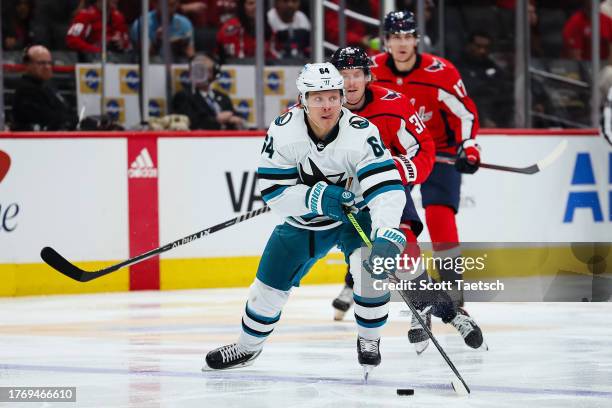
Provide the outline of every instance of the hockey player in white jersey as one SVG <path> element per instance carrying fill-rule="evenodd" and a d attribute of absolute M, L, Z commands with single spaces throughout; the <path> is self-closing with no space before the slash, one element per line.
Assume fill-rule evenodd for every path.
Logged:
<path fill-rule="evenodd" d="M 354 279 L 355 314 L 358 327 L 357 350 L 359 363 L 364 367 L 365 375 L 381 361 L 379 348 L 381 327 L 386 323 L 390 291 L 372 291 L 375 276 L 369 268 L 377 257 L 394 257 L 402 252 L 406 244 L 404 234 L 398 229 L 405 202 L 405 195 L 399 174 L 374 125 L 342 107 L 344 99 L 343 78 L 331 63 L 305 64 L 296 82 L 301 103 L 274 120 L 269 129 L 262 148 L 258 176 L 262 197 L 274 212 L 285 217 L 285 222 L 274 229 L 263 252 L 255 280 L 251 286 L 242 319 L 241 331 L 237 342 L 216 349 L 207 353 L 204 371 L 248 366 L 260 355 L 265 341 L 279 322 L 282 309 L 289 297 L 292 287 L 297 286 L 313 265 L 337 244 L 350 263 Z M 362 269 L 360 238 L 346 216 L 347 209 L 356 213 L 356 217 L 374 242 L 372 250 Z"/>

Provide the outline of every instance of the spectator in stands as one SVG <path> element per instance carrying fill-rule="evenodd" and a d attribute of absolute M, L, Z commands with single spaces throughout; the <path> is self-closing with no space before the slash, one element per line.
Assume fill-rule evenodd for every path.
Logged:
<path fill-rule="evenodd" d="M 255 27 L 256 0 L 239 0 L 238 4 L 236 17 L 230 19 L 224 23 L 217 33 L 217 55 L 222 64 L 228 59 L 254 58 L 256 48 Z M 267 57 L 271 57 L 269 45 L 270 29 L 267 23 L 265 36 L 266 40 L 265 49 L 265 53 Z"/>
<path fill-rule="evenodd" d="M 226 94 L 211 87 L 212 82 L 214 82 L 218 69 L 214 61 L 209 57 L 203 54 L 199 54 L 190 61 L 190 74 L 192 89 L 188 91 L 180 91 L 175 94 L 172 101 L 172 113 L 189 116 L 191 130 L 202 129 L 218 130 L 223 129 L 243 129 L 245 120 L 235 112 L 230 98 Z"/>
<path fill-rule="evenodd" d="M 16 88 L 13 103 L 13 130 L 72 130 L 76 127 L 77 119 L 69 105 L 57 91 L 49 84 L 53 74 L 53 64 L 50 51 L 45 47 L 38 44 L 24 49 L 23 60 L 26 70 Z"/>
<path fill-rule="evenodd" d="M 188 18 L 178 13 L 178 0 L 168 0 L 169 36 L 172 59 L 175 62 L 188 61 L 195 53 L 194 43 L 193 26 Z M 157 2 L 155 10 L 150 11 L 148 16 L 149 22 L 149 28 L 150 54 L 162 56 L 162 40 L 163 36 L 162 25 L 162 17 L 161 2 Z M 135 49 L 139 49 L 140 37 L 141 17 L 133 23 L 131 30 L 131 36 Z"/>
<path fill-rule="evenodd" d="M 230 18 L 234 17 L 237 4 L 235 0 L 180 0 L 179 12 L 188 17 L 192 23 L 194 28 L 194 41 L 196 50 L 211 54 L 215 52 L 216 48 L 216 37 L 217 29 Z"/>
<path fill-rule="evenodd" d="M 272 53 L 278 58 L 308 58 L 310 55 L 310 40 L 311 24 L 307 16 L 300 9 L 300 0 L 274 0 L 274 6 L 267 13 L 267 21 L 272 31 L 273 36 Z"/>
<path fill-rule="evenodd" d="M 101 52 L 102 48 L 102 10 L 103 0 L 96 0 L 95 2 L 77 12 L 73 19 L 66 36 L 66 43 L 69 48 L 79 53 L 79 60 L 87 62 L 93 60 L 95 56 Z M 110 52 L 122 53 L 128 50 L 130 44 L 127 31 L 127 25 L 123 15 L 117 8 L 118 0 L 107 0 L 107 29 L 106 33 L 107 43 L 107 51 Z"/>
<path fill-rule="evenodd" d="M 583 0 L 582 5 L 567 21 L 563 28 L 563 39 L 565 51 L 565 57 L 576 60 L 591 60 L 591 0 Z M 612 19 L 601 12 L 599 13 L 600 25 L 600 58 L 603 60 L 609 59 L 612 55 L 611 51 L 612 41 Z"/>
<path fill-rule="evenodd" d="M 129 28 L 133 22 L 142 15 L 142 0 L 121 0 L 117 6 L 120 11 L 124 16 L 125 20 Z M 150 8 L 154 4 L 152 1 L 150 4 Z"/>
<path fill-rule="evenodd" d="M 237 5 L 236 0 L 180 0 L 179 11 L 190 19 L 194 27 L 201 26 L 218 27 L 224 23 L 235 15 Z"/>
<path fill-rule="evenodd" d="M 372 48 L 370 42 L 373 38 L 379 38 L 378 26 L 370 26 L 359 20 L 347 16 L 346 21 L 346 46 L 358 46 L 367 50 Z M 379 15 L 379 0 L 346 0 L 346 8 L 349 10 L 365 16 L 377 19 Z M 325 40 L 337 45 L 339 44 L 339 21 L 338 12 L 327 8 L 324 15 L 325 21 Z M 338 4 L 338 0 L 333 0 L 334 3 Z"/>
<path fill-rule="evenodd" d="M 63 50 L 67 49 L 66 40 L 66 35 L 72 19 L 80 4 L 84 0 L 36 0 L 34 4 L 32 20 L 30 26 L 33 38 L 33 43 L 43 45 L 50 49 L 57 50 Z"/>
<path fill-rule="evenodd" d="M 512 118 L 513 94 L 513 82 L 511 77 L 491 59 L 490 54 L 492 42 L 491 37 L 483 31 L 471 33 L 464 53 L 457 63 L 457 67 L 463 79 L 466 88 L 477 106 L 481 127 L 508 127 Z"/>
<path fill-rule="evenodd" d="M 2 29 L 4 44 L 4 49 L 9 50 L 17 50 L 22 49 L 31 42 L 30 23 L 32 12 L 32 0 L 18 0 L 14 3 L 11 3 L 3 13 L 2 18 Z"/>

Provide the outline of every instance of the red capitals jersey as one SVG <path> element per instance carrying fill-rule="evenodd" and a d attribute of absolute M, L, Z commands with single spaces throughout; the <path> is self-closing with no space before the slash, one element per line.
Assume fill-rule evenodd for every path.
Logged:
<path fill-rule="evenodd" d="M 392 89 L 407 96 L 422 120 L 426 125 L 433 138 L 437 151 L 456 154 L 458 145 L 464 140 L 475 137 L 479 127 L 476 107 L 472 99 L 468 96 L 462 80 L 457 70 L 448 60 L 429 54 L 418 54 L 415 65 L 409 72 L 398 72 L 389 53 L 382 53 L 373 57 L 372 73 L 376 84 Z"/>
<path fill-rule="evenodd" d="M 228 58 L 251 58 L 255 56 L 256 42 L 254 35 L 250 35 L 244 28 L 238 18 L 231 18 L 223 24 L 217 33 L 216 37 L 217 45 L 217 54 L 222 61 Z M 265 44 L 265 54 L 266 58 L 273 58 L 270 49 L 269 43 L 266 39 Z"/>
<path fill-rule="evenodd" d="M 97 53 L 101 52 L 102 22 L 102 11 L 94 5 L 79 11 L 74 17 L 66 36 L 66 43 L 69 48 L 80 52 Z M 117 9 L 113 9 L 108 15 L 107 36 L 108 49 L 111 51 L 121 51 L 126 50 L 129 46 L 129 40 L 126 22 L 122 14 Z"/>
<path fill-rule="evenodd" d="M 389 89 L 374 85 L 369 85 L 365 92 L 365 105 L 359 110 L 351 111 L 369 120 L 377 126 L 384 144 L 390 151 L 394 157 L 407 157 L 416 166 L 416 179 L 412 182 L 416 184 L 424 182 L 430 174 L 434 163 L 435 149 L 434 143 L 430 133 L 423 123 L 410 103 L 407 97 Z"/>

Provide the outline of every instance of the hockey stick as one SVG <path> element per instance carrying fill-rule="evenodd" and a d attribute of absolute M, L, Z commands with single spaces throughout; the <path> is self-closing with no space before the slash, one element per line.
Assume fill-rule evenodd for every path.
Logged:
<path fill-rule="evenodd" d="M 425 331 L 457 378 L 461 381 L 466 393 L 469 394 L 470 390 L 468 386 L 444 350 L 440 345 L 435 337 L 404 291 L 399 290 L 400 295 L 420 324 Z M 364 232 L 360 225 L 352 213 L 347 213 L 348 218 L 358 233 L 365 244 L 370 248 L 372 248 L 372 244 L 370 240 Z M 461 394 L 461 390 L 457 390 L 458 384 L 454 381 L 451 382 L 454 390 Z M 399 283 L 400 279 L 393 273 L 388 275 L 393 278 L 395 282 Z"/>
<path fill-rule="evenodd" d="M 271 209 L 267 206 L 248 212 L 237 217 L 187 236 L 119 263 L 103 269 L 95 271 L 86 271 L 79 268 L 67 260 L 51 247 L 46 247 L 41 250 L 41 258 L 50 266 L 59 272 L 68 277 L 80 282 L 87 282 L 96 279 L 113 272 L 126 266 L 132 265 L 195 240 L 206 236 L 264 213 Z"/>
<path fill-rule="evenodd" d="M 543 159 L 532 165 L 525 167 L 514 167 L 494 164 L 486 163 L 480 163 L 479 167 L 484 168 L 509 172 L 531 175 L 539 172 L 554 162 L 565 150 L 568 144 L 567 140 L 563 140 L 556 146 L 554 150 Z M 441 156 L 436 156 L 435 162 L 453 165 L 455 164 L 455 159 Z"/>

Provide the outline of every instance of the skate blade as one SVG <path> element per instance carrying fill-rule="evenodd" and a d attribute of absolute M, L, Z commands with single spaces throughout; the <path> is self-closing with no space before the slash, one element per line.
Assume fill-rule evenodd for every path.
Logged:
<path fill-rule="evenodd" d="M 221 371 L 229 370 L 234 369 L 240 368 L 252 365 L 254 361 L 253 360 L 249 360 L 249 361 L 225 368 L 212 368 L 206 364 L 206 361 L 201 369 L 202 372 Z"/>
<path fill-rule="evenodd" d="M 344 318 L 347 312 L 336 309 L 334 311 L 334 321 L 342 321 Z"/>
<path fill-rule="evenodd" d="M 489 347 L 487 343 L 484 340 L 483 343 L 481 345 L 477 350 L 482 351 L 489 351 Z"/>
<path fill-rule="evenodd" d="M 364 383 L 366 383 L 367 384 L 369 377 L 370 374 L 376 366 L 372 365 L 362 365 L 364 373 Z"/>
<path fill-rule="evenodd" d="M 429 345 L 429 341 L 424 341 L 422 342 L 414 343 L 415 349 L 415 351 L 417 355 L 421 355 L 428 347 Z"/>

